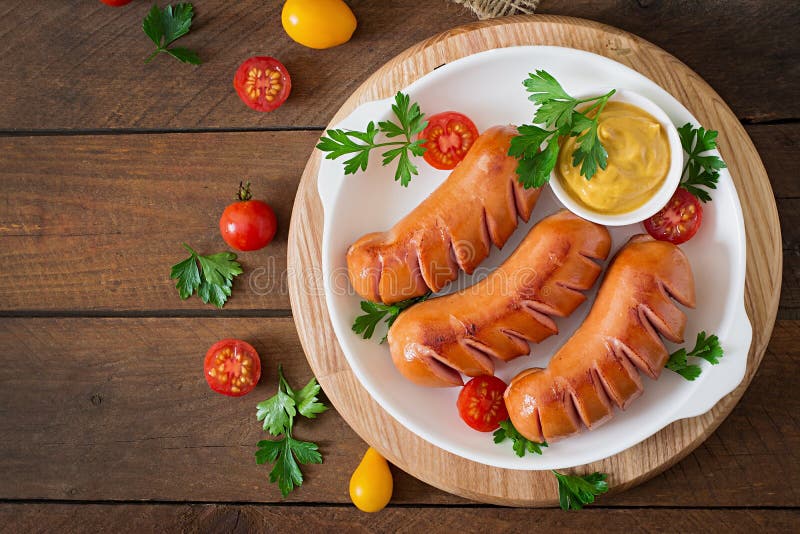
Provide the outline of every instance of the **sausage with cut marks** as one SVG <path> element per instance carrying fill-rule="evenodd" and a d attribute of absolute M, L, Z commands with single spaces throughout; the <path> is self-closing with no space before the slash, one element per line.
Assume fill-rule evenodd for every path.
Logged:
<path fill-rule="evenodd" d="M 618 253 L 610 266 L 588 317 L 575 333 L 553 356 L 546 369 L 535 368 L 524 371 L 514 378 L 505 392 L 505 401 L 513 426 L 524 436 L 534 442 L 552 441 L 578 433 L 583 425 L 591 429 L 612 417 L 614 405 L 624 409 L 643 392 L 639 371 L 656 380 L 670 357 L 658 334 L 674 342 L 682 342 L 687 316 L 674 304 L 673 299 L 687 307 L 695 307 L 694 280 L 688 260 L 678 246 L 643 235 L 633 237 Z"/>
<path fill-rule="evenodd" d="M 526 189 L 519 184 L 516 172 L 517 159 L 507 155 L 511 138 L 517 135 L 516 127 L 508 126 L 494 126 L 480 135 L 465 157 L 442 184 L 418 206 L 388 231 L 367 234 L 354 243 L 347 252 L 347 262 L 350 281 L 357 293 L 364 299 L 390 304 L 440 290 L 457 277 L 460 269 L 470 274 L 489 255 L 492 243 L 500 249 L 518 225 L 518 218 L 528 221 L 541 189 Z"/>
<path fill-rule="evenodd" d="M 529 341 L 537 343 L 557 332 L 557 327 L 549 315 L 564 317 L 572 313 L 586 298 L 581 292 L 592 287 L 602 269 L 593 259 L 605 259 L 609 253 L 611 241 L 607 228 L 582 219 L 566 210 L 539 221 L 528 234 L 514 253 L 484 280 L 458 293 L 428 300 L 413 306 L 400 314 L 387 335 L 394 364 L 407 379 L 424 386 L 439 387 L 462 385 L 461 373 L 471 376 L 494 374 L 494 358 L 507 361 L 530 352 Z"/>

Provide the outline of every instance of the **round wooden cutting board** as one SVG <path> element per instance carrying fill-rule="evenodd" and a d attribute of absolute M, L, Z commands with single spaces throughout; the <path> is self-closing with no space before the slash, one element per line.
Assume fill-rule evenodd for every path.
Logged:
<path fill-rule="evenodd" d="M 776 206 L 767 174 L 753 145 L 739 121 L 715 91 L 683 63 L 661 49 L 633 35 L 605 25 L 574 18 L 535 15 L 498 19 L 459 27 L 410 48 L 376 71 L 343 105 L 330 124 L 337 123 L 363 102 L 386 98 L 441 65 L 468 55 L 490 49 L 522 45 L 554 45 L 579 49 L 609 57 L 645 75 L 681 101 L 701 123 L 720 130 L 719 148 L 735 182 L 744 215 L 747 243 L 745 306 L 754 330 L 747 371 L 742 383 L 705 415 L 673 423 L 640 444 L 614 456 L 570 471 L 581 474 L 596 471 L 608 473 L 611 492 L 621 491 L 658 474 L 686 456 L 715 430 L 737 403 L 755 374 L 770 338 L 778 306 L 782 266 L 781 238 Z M 327 395 L 340 414 L 361 437 L 394 464 L 414 476 L 441 489 L 478 501 L 507 505 L 543 506 L 558 503 L 556 479 L 549 472 L 506 470 L 475 463 L 445 451 L 421 439 L 392 418 L 370 396 L 351 371 L 334 334 L 322 289 L 321 251 L 323 211 L 316 189 L 320 152 L 315 150 L 308 162 L 298 189 L 289 232 L 288 264 L 290 296 L 296 325 L 309 363 Z"/>

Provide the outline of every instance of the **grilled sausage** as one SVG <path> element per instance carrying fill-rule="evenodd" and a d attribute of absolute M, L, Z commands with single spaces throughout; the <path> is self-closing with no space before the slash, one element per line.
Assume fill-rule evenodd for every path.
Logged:
<path fill-rule="evenodd" d="M 674 342 L 683 342 L 686 315 L 672 302 L 671 298 L 688 307 L 695 306 L 694 282 L 688 259 L 678 247 L 668 242 L 656 241 L 644 234 L 633 237 L 614 259 L 601 286 L 596 300 L 587 318 L 575 333 L 553 356 L 546 369 L 535 368 L 524 371 L 514 378 L 505 392 L 505 402 L 513 425 L 525 437 L 535 442 L 551 441 L 580 432 L 582 424 L 591 429 L 613 416 L 613 404 L 623 409 L 642 393 L 642 383 L 637 369 L 653 379 L 657 379 L 668 358 L 668 353 L 658 334 Z"/>
<path fill-rule="evenodd" d="M 567 316 L 587 298 L 579 291 L 591 288 L 601 272 L 601 267 L 589 258 L 606 259 L 611 242 L 607 228 L 584 220 L 566 210 L 541 220 L 528 234 L 515 252 L 487 278 L 460 292 L 419 303 L 400 314 L 387 335 L 394 364 L 407 379 L 424 386 L 439 387 L 462 385 L 461 373 L 471 376 L 494 374 L 494 358 L 507 361 L 530 352 L 529 341 L 538 342 L 558 332 L 555 323 L 548 315 Z"/>
<path fill-rule="evenodd" d="M 429 291 L 437 292 L 457 277 L 460 269 L 470 274 L 488 256 L 492 243 L 500 249 L 518 225 L 518 217 L 528 221 L 541 189 L 525 189 L 518 182 L 516 172 L 517 160 L 507 154 L 511 139 L 517 132 L 513 126 L 494 126 L 480 135 L 462 162 L 453 170 L 448 179 L 417 207 L 388 231 L 367 234 L 353 244 L 347 254 L 349 278 L 356 292 L 365 299 L 388 304 L 423 295 Z"/>

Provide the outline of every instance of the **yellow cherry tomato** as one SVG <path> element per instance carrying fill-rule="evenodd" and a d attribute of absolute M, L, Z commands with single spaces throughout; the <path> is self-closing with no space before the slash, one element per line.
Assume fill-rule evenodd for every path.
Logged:
<path fill-rule="evenodd" d="M 286 0 L 282 10 L 282 25 L 287 34 L 295 41 L 310 48 L 323 49 L 337 46 L 349 41 L 357 25 L 357 21 L 353 13 L 345 2 L 341 0 Z"/>
<path fill-rule="evenodd" d="M 370 447 L 366 452 L 362 460 L 354 472 L 350 480 L 349 490 L 351 500 L 362 512 L 376 512 L 381 510 L 387 505 L 391 498 L 393 490 L 393 480 L 387 461 L 376 451 Z"/>

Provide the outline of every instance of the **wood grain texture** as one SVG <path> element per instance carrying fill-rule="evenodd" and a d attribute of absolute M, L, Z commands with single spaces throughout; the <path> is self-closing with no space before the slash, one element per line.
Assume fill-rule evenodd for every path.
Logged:
<path fill-rule="evenodd" d="M 7 528 L 11 532 L 113 532 L 117 533 L 164 532 L 219 532 L 242 533 L 277 530 L 281 532 L 396 532 L 400 533 L 429 532 L 521 532 L 533 525 L 543 531 L 591 531 L 603 524 L 603 532 L 618 533 L 641 532 L 662 532 L 667 524 L 673 532 L 698 532 L 713 529 L 724 532 L 796 532 L 800 516 L 798 510 L 711 510 L 703 509 L 625 510 L 585 510 L 580 513 L 565 513 L 559 510 L 529 510 L 493 508 L 390 508 L 376 514 L 365 514 L 351 507 L 276 506 L 192 504 L 174 504 L 158 505 L 144 504 L 75 505 L 66 504 L 0 504 L 0 532 Z"/>
<path fill-rule="evenodd" d="M 187 256 L 180 243 L 187 242 L 200 253 L 208 254 L 230 249 L 220 236 L 218 221 L 223 210 L 234 198 L 240 180 L 250 180 L 255 197 L 268 201 L 276 211 L 279 229 L 274 242 L 263 250 L 238 255 L 247 272 L 235 280 L 232 298 L 224 309 L 289 309 L 286 281 L 286 242 L 292 200 L 302 169 L 302 161 L 312 150 L 319 132 L 253 132 L 249 133 L 225 133 L 57 137 L 44 142 L 40 137 L 0 138 L 3 163 L 0 178 L 0 263 L 5 281 L 0 283 L 0 310 L 163 310 L 216 309 L 195 297 L 181 302 L 169 276 L 169 267 Z"/>
<path fill-rule="evenodd" d="M 194 298 L 181 302 L 169 277 L 169 267 L 183 258 L 182 241 L 208 254 L 227 248 L 216 227 L 217 217 L 231 200 L 240 179 L 251 179 L 256 196 L 266 199 L 278 213 L 278 233 L 274 242 L 262 251 L 239 254 L 246 272 L 235 281 L 234 294 L 223 310 L 289 310 L 286 270 L 286 244 L 292 202 L 303 167 L 303 160 L 311 153 L 321 132 L 313 131 L 50 136 L 46 137 L 0 137 L 0 300 L 0 313 L 116 313 L 135 312 L 216 313 L 216 309 Z M 795 155 L 800 149 L 800 123 L 783 125 L 751 125 L 746 127 L 767 168 L 779 203 L 784 245 L 783 291 L 778 317 L 800 319 L 800 186 Z"/>
<path fill-rule="evenodd" d="M 782 260 L 780 230 L 772 190 L 764 168 L 745 130 L 724 102 L 701 78 L 672 56 L 641 39 L 621 31 L 584 20 L 555 17 L 511 17 L 500 21 L 477 23 L 446 32 L 409 49 L 375 72 L 347 101 L 332 120 L 334 124 L 362 102 L 384 98 L 442 64 L 482 50 L 521 44 L 550 44 L 588 50 L 614 59 L 649 77 L 676 97 L 704 124 L 712 124 L 723 132 L 718 146 L 731 171 L 742 204 L 747 236 L 747 277 L 745 287 L 745 305 L 753 326 L 753 340 L 748 358 L 748 370 L 742 384 L 707 413 L 692 419 L 677 421 L 640 444 L 610 458 L 577 468 L 579 472 L 601 471 L 608 473 L 613 491 L 621 491 L 651 477 L 674 464 L 705 440 L 736 405 L 757 369 L 771 334 L 779 301 Z M 510 505 L 550 505 L 557 499 L 556 484 L 548 473 L 497 469 L 471 462 L 432 446 L 394 421 L 366 392 L 349 369 L 331 327 L 323 296 L 311 296 L 303 291 L 299 279 L 289 278 L 290 298 L 304 349 L 315 374 L 344 419 L 368 442 L 393 463 L 434 486 L 475 500 Z M 319 272 L 322 212 L 316 190 L 318 151 L 309 160 L 298 190 L 289 234 L 288 265 L 291 272 Z"/>
<path fill-rule="evenodd" d="M 430 0 L 407 2 L 374 2 L 355 0 L 349 3 L 361 22 L 350 43 L 328 50 L 311 50 L 290 40 L 281 27 L 281 2 L 256 0 L 202 0 L 194 2 L 196 14 L 191 32 L 175 44 L 197 51 L 204 63 L 197 67 L 180 63 L 162 54 L 147 65 L 143 61 L 155 48 L 141 28 L 142 20 L 152 3 L 137 1 L 120 9 L 109 8 L 94 0 L 39 0 L 35 2 L 6 2 L 0 8 L 0 74 L 0 93 L 5 99 L 0 111 L 0 130 L 35 130 L 239 128 L 276 128 L 327 124 L 332 111 L 381 63 L 412 44 L 433 34 L 476 18 L 465 9 L 445 0 L 436 0 L 436 8 L 424 7 Z M 258 113 L 244 106 L 232 88 L 233 75 L 239 64 L 252 55 L 274 56 L 285 64 L 293 79 L 291 99 L 275 113 Z M 412 19 L 399 31 L 386 31 L 410 15 Z"/>
<path fill-rule="evenodd" d="M 276 364 L 280 361 L 291 384 L 303 384 L 311 377 L 292 319 L 238 318 L 211 318 L 161 319 L 7 318 L 0 321 L 0 353 L 17 355 L 4 359 L 0 371 L 0 473 L 0 499 L 215 501 L 220 502 L 281 502 L 278 488 L 267 481 L 268 467 L 254 464 L 255 442 L 266 437 L 255 417 L 255 404 L 275 393 Z M 778 322 L 763 364 L 740 404 L 712 436 L 674 468 L 627 492 L 601 498 L 600 506 L 702 507 L 721 506 L 800 506 L 800 392 L 795 373 L 800 357 L 800 321 Z M 312 422 L 298 421 L 295 436 L 320 443 L 325 464 L 303 467 L 307 481 L 286 500 L 296 502 L 348 504 L 347 483 L 367 446 L 333 409 Z M 205 349 L 219 339 L 232 336 L 250 341 L 260 353 L 265 373 L 254 392 L 238 400 L 211 393 L 200 372 Z M 396 468 L 393 505 L 466 504 L 464 500 L 428 486 Z"/>
<path fill-rule="evenodd" d="M 281 2 L 209 0 L 195 1 L 197 13 L 192 31 L 179 44 L 196 50 L 205 63 L 197 68 L 163 56 L 146 65 L 143 61 L 154 47 L 141 30 L 141 21 L 150 4 L 138 1 L 116 10 L 90 0 L 38 0 L 34 2 L 5 2 L 0 9 L 0 93 L 5 99 L 0 111 L 0 130 L 219 128 L 269 128 L 326 124 L 334 111 L 378 65 L 418 41 L 475 18 L 469 11 L 447 0 L 405 0 L 401 2 L 374 2 L 355 0 L 349 2 L 360 23 L 350 43 L 325 51 L 309 50 L 287 39 L 280 25 Z M 800 117 L 800 103 L 793 95 L 800 73 L 791 38 L 800 22 L 800 13 L 792 1 L 727 0 L 714 2 L 642 0 L 635 2 L 628 0 L 548 0 L 540 5 L 539 12 L 590 18 L 641 35 L 680 58 L 717 89 L 741 118 L 758 121 Z M 254 54 L 274 56 L 286 64 L 294 79 L 292 96 L 277 113 L 258 114 L 244 107 L 231 88 L 232 73 L 243 60 Z M 742 27 L 759 21 L 764 31 L 751 31 L 742 39 Z M 764 72 L 769 76 L 769 98 L 764 97 Z"/>

